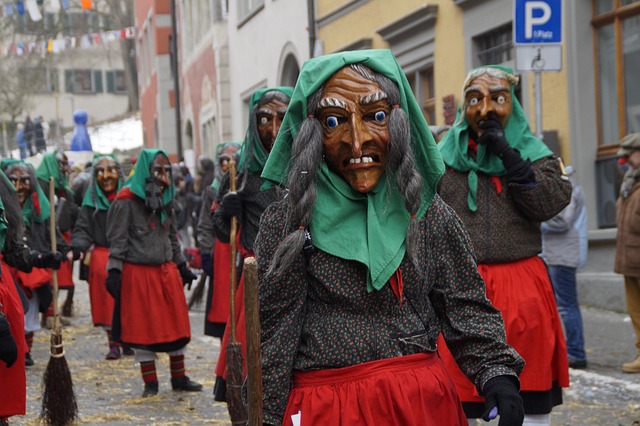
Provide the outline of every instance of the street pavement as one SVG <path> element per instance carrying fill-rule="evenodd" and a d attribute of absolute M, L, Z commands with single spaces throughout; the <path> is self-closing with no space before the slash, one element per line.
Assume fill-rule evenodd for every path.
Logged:
<path fill-rule="evenodd" d="M 203 335 L 204 312 L 202 308 L 190 312 L 192 335 L 185 361 L 188 376 L 204 385 L 203 391 L 196 393 L 173 392 L 170 387 L 168 356 L 161 354 L 157 363 L 160 391 L 156 397 L 140 398 L 143 387 L 138 365 L 128 356 L 114 362 L 103 359 L 108 351 L 104 330 L 92 326 L 88 296 L 88 285 L 83 281 L 77 281 L 74 310 L 70 326 L 65 327 L 63 334 L 67 360 L 72 374 L 79 412 L 78 424 L 87 425 L 230 425 L 225 403 L 213 402 L 214 367 L 220 350 L 219 340 Z M 633 331 L 627 314 L 583 306 L 582 310 L 589 366 L 583 370 L 570 370 L 571 388 L 564 390 L 564 404 L 552 412 L 552 426 L 608 425 L 617 426 L 640 426 L 640 374 L 623 374 L 619 365 L 632 359 L 635 354 Z M 13 417 L 10 423 L 18 425 L 37 425 L 41 406 L 41 381 L 49 356 L 49 330 L 43 330 L 36 334 L 32 353 L 36 364 L 27 369 L 28 383 L 27 415 Z M 479 422 L 484 425 L 497 425 L 497 420 L 489 423 Z M 61 291 L 60 299 L 64 300 L 65 292 Z"/>

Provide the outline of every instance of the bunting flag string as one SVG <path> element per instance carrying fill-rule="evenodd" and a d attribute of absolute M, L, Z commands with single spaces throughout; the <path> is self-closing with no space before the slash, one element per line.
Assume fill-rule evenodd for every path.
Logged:
<path fill-rule="evenodd" d="M 0 44 L 0 56 L 17 55 L 38 54 L 44 56 L 47 54 L 57 54 L 68 49 L 79 48 L 89 48 L 120 40 L 129 39 L 134 39 L 136 34 L 136 27 L 129 27 L 118 30 L 114 30 L 71 37 L 61 37 L 35 42 L 21 42 L 6 44 Z"/>
<path fill-rule="evenodd" d="M 25 15 L 27 12 L 33 21 L 40 21 L 42 18 L 42 13 L 38 4 L 42 4 L 45 11 L 51 13 L 58 13 L 61 8 L 68 10 L 71 6 L 70 0 L 46 0 L 42 1 L 30 0 L 18 0 L 14 2 L 3 2 L 4 6 L 2 9 L 6 17 L 11 17 L 16 13 L 19 15 Z M 80 6 L 82 10 L 93 9 L 93 0 L 81 0 Z"/>

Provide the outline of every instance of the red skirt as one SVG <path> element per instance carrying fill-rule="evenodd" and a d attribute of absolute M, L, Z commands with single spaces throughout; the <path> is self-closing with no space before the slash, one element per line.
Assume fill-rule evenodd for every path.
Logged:
<path fill-rule="evenodd" d="M 525 360 L 526 364 L 520 377 L 521 391 L 550 391 L 553 382 L 557 382 L 560 387 L 569 387 L 568 360 L 562 325 L 557 309 L 553 290 L 546 267 L 538 256 L 522 260 L 503 264 L 479 264 L 479 271 L 486 283 L 487 295 L 495 307 L 501 311 L 506 329 L 507 341 Z M 475 387 L 459 369 L 441 336 L 438 342 L 440 354 L 453 378 L 462 402 L 481 402 L 485 400 L 477 394 Z"/>
<path fill-rule="evenodd" d="M 109 255 L 109 249 L 105 247 L 95 246 L 91 253 L 88 280 L 92 319 L 94 326 L 102 326 L 111 327 L 113 312 L 115 302 L 112 296 L 107 291 L 105 281 L 106 283 L 107 273 L 106 269 Z"/>
<path fill-rule="evenodd" d="M 214 323 L 226 323 L 229 317 L 230 302 L 230 264 L 231 260 L 230 255 L 231 249 L 229 244 L 223 243 L 216 239 L 213 251 L 213 287 L 212 298 L 209 311 L 207 315 L 207 321 Z"/>
<path fill-rule="evenodd" d="M 291 416 L 300 413 L 301 426 L 314 425 L 377 425 L 430 426 L 455 425 L 464 426 L 468 424 L 454 385 L 442 361 L 436 353 L 422 353 L 413 355 L 374 361 L 343 368 L 293 373 L 293 383 L 282 424 L 288 426 L 292 424 Z"/>
<path fill-rule="evenodd" d="M 145 265 L 124 263 L 122 274 L 122 284 L 120 300 L 120 341 L 136 347 L 151 346 L 180 341 L 188 342 L 190 338 L 190 325 L 186 300 L 183 288 L 183 283 L 176 265 L 172 261 L 161 265 Z"/>
<path fill-rule="evenodd" d="M 52 275 L 50 269 L 32 268 L 32 272 L 27 273 L 12 267 L 10 269 L 12 275 L 15 280 L 28 294 L 30 296 L 31 290 L 50 284 Z"/>
<path fill-rule="evenodd" d="M 74 286 L 73 277 L 73 262 L 68 262 L 70 261 L 66 260 L 61 263 L 60 269 L 57 271 L 58 283 L 58 288 L 68 288 Z M 63 232 L 62 235 L 67 244 L 70 244 L 71 238 L 71 232 Z"/>
<path fill-rule="evenodd" d="M 9 271 L 9 266 L 2 260 L 1 264 L 2 272 L 0 279 L 0 303 L 10 325 L 10 331 L 18 348 L 18 356 L 16 362 L 8 369 L 5 363 L 0 361 L 0 386 L 3 395 L 0 399 L 0 419 L 16 415 L 24 415 L 26 411 L 26 381 L 25 354 L 27 350 L 24 329 L 24 312 L 21 300 Z"/>

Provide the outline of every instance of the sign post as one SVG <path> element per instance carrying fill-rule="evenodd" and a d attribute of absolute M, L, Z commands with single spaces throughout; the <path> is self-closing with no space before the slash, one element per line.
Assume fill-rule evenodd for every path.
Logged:
<path fill-rule="evenodd" d="M 514 0 L 514 42 L 516 49 L 516 68 L 520 71 L 533 71 L 535 76 L 534 83 L 534 89 L 536 120 L 536 136 L 542 140 L 541 73 L 543 71 L 557 71 L 562 69 L 562 0 Z"/>

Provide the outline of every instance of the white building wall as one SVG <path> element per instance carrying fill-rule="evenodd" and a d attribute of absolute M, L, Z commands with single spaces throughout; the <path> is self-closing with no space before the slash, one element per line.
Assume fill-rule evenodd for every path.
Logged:
<path fill-rule="evenodd" d="M 309 36 L 307 30 L 308 23 L 307 2 L 299 0 L 265 0 L 258 10 L 247 18 L 238 17 L 238 3 L 248 0 L 229 1 L 229 58 L 231 117 L 233 133 L 233 139 L 239 140 L 244 139 L 248 117 L 248 102 L 253 91 L 261 88 L 280 85 L 282 55 L 284 51 L 289 51 L 296 57 L 299 66 L 309 58 Z"/>

